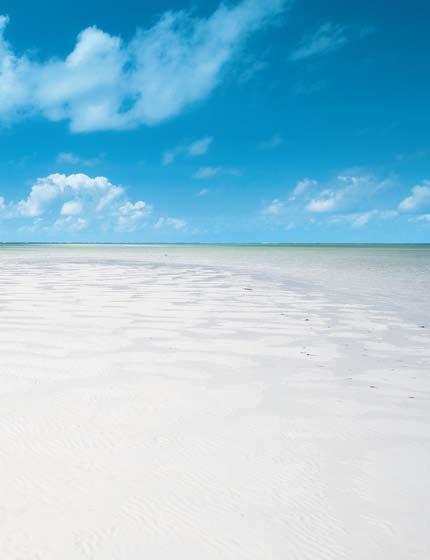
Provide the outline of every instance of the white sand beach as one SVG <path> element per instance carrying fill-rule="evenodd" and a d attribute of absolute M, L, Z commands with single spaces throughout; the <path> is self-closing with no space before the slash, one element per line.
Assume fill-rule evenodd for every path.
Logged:
<path fill-rule="evenodd" d="M 430 248 L 324 248 L 140 246 L 57 246 L 5 246 L 0 249 L 0 554 L 1 560 L 273 560 L 424 560 L 430 557 L 430 458 Z"/>

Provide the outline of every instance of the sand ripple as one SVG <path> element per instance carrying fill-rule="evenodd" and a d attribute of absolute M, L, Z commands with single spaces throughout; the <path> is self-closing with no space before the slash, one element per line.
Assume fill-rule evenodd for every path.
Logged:
<path fill-rule="evenodd" d="M 164 248 L 147 253 L 116 248 L 90 252 L 76 248 L 0 251 L 0 492 L 0 558 L 7 560 L 100 560 L 183 559 L 424 560 L 430 548 L 425 512 L 430 502 L 430 432 L 429 333 L 378 300 L 371 305 L 352 293 L 348 302 L 288 279 L 288 269 L 264 275 L 264 262 L 252 264 L 192 257 Z"/>

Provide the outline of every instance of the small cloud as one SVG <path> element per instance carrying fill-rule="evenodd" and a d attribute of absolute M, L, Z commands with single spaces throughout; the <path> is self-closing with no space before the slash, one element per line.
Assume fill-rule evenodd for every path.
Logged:
<path fill-rule="evenodd" d="M 209 136 L 204 138 L 203 138 L 192 143 L 187 147 L 187 151 L 190 156 L 198 156 L 206 154 L 214 138 Z"/>
<path fill-rule="evenodd" d="M 425 159 L 428 159 L 430 156 L 430 149 L 426 148 L 427 149 L 420 149 L 413 151 L 415 152 L 399 154 L 396 157 L 396 161 L 399 163 L 414 161 Z"/>
<path fill-rule="evenodd" d="M 423 208 L 430 207 L 430 181 L 424 180 L 422 185 L 418 185 L 412 188 L 411 195 L 407 197 L 401 201 L 398 207 L 400 211 L 405 212 L 410 212 L 412 213 L 418 210 Z"/>
<path fill-rule="evenodd" d="M 202 197 L 200 196 L 205 196 L 210 193 L 209 189 L 205 188 L 201 189 L 197 194 L 197 196 Z"/>
<path fill-rule="evenodd" d="M 238 74 L 238 80 L 243 83 L 247 83 L 249 81 L 255 76 L 267 68 L 268 64 L 265 60 L 255 60 L 250 57 L 244 57 L 242 60 L 242 67 Z"/>
<path fill-rule="evenodd" d="M 168 150 L 163 154 L 162 161 L 163 165 L 167 165 L 172 164 L 176 156 L 176 152 L 173 150 Z"/>
<path fill-rule="evenodd" d="M 54 229 L 66 231 L 71 232 L 78 232 L 88 227 L 88 221 L 80 217 L 76 218 L 70 215 L 65 218 L 56 220 L 53 225 Z"/>
<path fill-rule="evenodd" d="M 368 224 L 371 220 L 378 219 L 385 220 L 392 219 L 398 216 L 398 212 L 394 210 L 383 210 L 373 209 L 368 211 L 359 213 L 353 213 L 344 215 L 334 216 L 330 219 L 330 223 L 349 223 L 354 228 L 360 228 Z"/>
<path fill-rule="evenodd" d="M 275 134 L 272 136 L 267 140 L 259 144 L 259 148 L 263 150 L 270 150 L 275 148 L 278 147 L 284 143 L 282 136 L 278 134 Z"/>
<path fill-rule="evenodd" d="M 307 212 L 320 213 L 325 213 L 337 211 L 345 209 L 355 205 L 364 199 L 384 189 L 392 184 L 391 179 L 387 179 L 380 181 L 373 176 L 363 175 L 339 175 L 331 183 L 330 187 L 323 190 L 311 199 L 306 206 Z"/>
<path fill-rule="evenodd" d="M 233 168 L 214 167 L 208 166 L 203 166 L 198 169 L 192 176 L 193 179 L 199 180 L 203 180 L 212 178 L 219 175 L 227 175 L 236 176 L 236 177 L 241 175 L 241 171 L 239 169 Z"/>
<path fill-rule="evenodd" d="M 0 31 L 3 32 L 10 20 L 9 16 L 7 15 L 0 15 Z"/>
<path fill-rule="evenodd" d="M 289 59 L 295 61 L 307 58 L 315 55 L 324 54 L 336 51 L 348 43 L 353 40 L 362 38 L 375 30 L 373 27 L 357 28 L 351 26 L 347 26 L 330 22 L 321 25 L 314 33 L 305 35 L 302 39 L 297 49 L 291 53 Z"/>
<path fill-rule="evenodd" d="M 282 212 L 285 208 L 285 203 L 278 199 L 273 199 L 271 202 L 262 209 L 262 214 L 267 215 L 276 216 L 282 213 Z"/>
<path fill-rule="evenodd" d="M 163 154 L 162 161 L 163 165 L 168 165 L 174 162 L 177 157 L 182 156 L 195 157 L 204 155 L 208 152 L 209 148 L 213 141 L 213 137 L 207 136 L 191 143 L 183 145 L 179 145 L 174 148 L 168 150 Z"/>
<path fill-rule="evenodd" d="M 371 219 L 373 217 L 374 217 L 377 211 L 370 211 L 359 214 L 353 218 L 352 223 L 353 227 L 357 228 L 362 227 L 368 223 Z"/>
<path fill-rule="evenodd" d="M 135 225 L 152 213 L 152 207 L 148 205 L 143 201 L 140 200 L 134 203 L 127 201 L 118 209 L 118 224 L 122 230 L 134 229 Z"/>
<path fill-rule="evenodd" d="M 83 165 L 87 167 L 93 167 L 101 164 L 104 156 L 100 156 L 98 157 L 83 159 L 81 160 Z"/>
<path fill-rule="evenodd" d="M 200 180 L 211 178 L 217 175 L 221 172 L 221 168 L 220 167 L 216 167 L 204 166 L 206 167 L 201 167 L 194 173 L 192 177 L 195 179 Z"/>
<path fill-rule="evenodd" d="M 278 198 L 274 199 L 260 210 L 262 214 L 268 216 L 278 216 L 282 214 L 286 214 L 289 207 L 294 211 L 295 211 L 308 201 L 310 197 L 309 194 L 311 190 L 318 184 L 317 181 L 307 178 L 298 181 L 288 197 L 285 201 Z"/>
<path fill-rule="evenodd" d="M 75 164 L 79 163 L 80 159 L 79 157 L 72 153 L 68 152 L 60 152 L 57 157 L 57 162 L 60 163 Z"/>
<path fill-rule="evenodd" d="M 309 202 L 306 207 L 306 210 L 310 212 L 321 213 L 333 211 L 336 207 L 338 201 L 338 197 L 334 195 L 333 196 L 323 195 L 323 198 L 318 199 L 314 199 Z"/>
<path fill-rule="evenodd" d="M 415 219 L 416 221 L 430 223 L 430 214 L 422 214 L 424 215 L 417 216 Z"/>
<path fill-rule="evenodd" d="M 57 163 L 73 165 L 82 165 L 86 167 L 92 167 L 98 165 L 102 162 L 102 156 L 97 157 L 93 158 L 83 158 L 73 153 L 69 152 L 60 152 L 56 159 Z"/>
<path fill-rule="evenodd" d="M 302 196 L 306 193 L 313 187 L 317 185 L 317 181 L 309 179 L 309 177 L 297 182 L 289 197 L 289 201 L 294 201 Z"/>
<path fill-rule="evenodd" d="M 379 219 L 386 220 L 394 218 L 398 216 L 398 212 L 394 210 L 381 210 L 376 209 L 365 212 L 356 215 L 352 221 L 352 227 L 359 228 L 366 225 L 370 220 L 375 219 Z"/>
<path fill-rule="evenodd" d="M 178 230 L 184 229 L 188 223 L 184 220 L 175 218 L 167 217 L 160 217 L 157 221 L 154 226 L 157 229 L 169 227 Z"/>

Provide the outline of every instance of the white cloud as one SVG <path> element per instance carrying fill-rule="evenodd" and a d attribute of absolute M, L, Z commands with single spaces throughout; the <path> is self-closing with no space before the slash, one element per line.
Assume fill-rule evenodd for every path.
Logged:
<path fill-rule="evenodd" d="M 339 175 L 329 186 L 321 191 L 307 203 L 306 208 L 307 212 L 321 213 L 325 213 L 344 210 L 361 203 L 363 200 L 372 196 L 378 192 L 391 185 L 391 179 L 379 181 L 375 177 L 367 175 Z"/>
<path fill-rule="evenodd" d="M 262 213 L 266 215 L 270 215 L 275 216 L 280 214 L 285 208 L 285 203 L 278 199 L 273 199 L 269 204 L 264 207 L 263 208 Z"/>
<path fill-rule="evenodd" d="M 79 161 L 79 157 L 72 153 L 68 152 L 60 152 L 57 157 L 57 161 L 58 163 L 77 164 Z"/>
<path fill-rule="evenodd" d="M 197 196 L 205 196 L 210 193 L 209 189 L 205 188 L 201 189 L 197 194 Z"/>
<path fill-rule="evenodd" d="M 321 198 L 311 200 L 305 208 L 310 212 L 317 212 L 315 213 L 328 212 L 333 211 L 336 207 L 338 203 L 340 197 L 332 191 L 327 191 L 321 194 Z"/>
<path fill-rule="evenodd" d="M 430 214 L 423 214 L 421 215 L 416 217 L 416 221 L 425 222 L 429 222 L 430 224 Z"/>
<path fill-rule="evenodd" d="M 154 216 L 152 206 L 143 200 L 131 201 L 123 187 L 114 184 L 105 177 L 91 177 L 82 173 L 68 175 L 57 173 L 36 180 L 27 197 L 17 202 L 11 201 L 6 203 L 3 197 L 0 197 L 0 210 L 5 210 L 1 217 L 15 222 L 17 232 L 62 232 L 76 233 L 84 230 L 93 231 L 114 231 L 129 232 L 148 225 L 157 223 L 158 217 Z M 185 221 L 172 217 L 162 218 L 158 227 L 173 227 L 180 230 L 185 226 Z"/>
<path fill-rule="evenodd" d="M 343 215 L 335 216 L 330 219 L 330 223 L 350 223 L 353 228 L 360 228 L 368 224 L 372 220 L 376 219 L 385 220 L 392 219 L 398 216 L 398 212 L 394 210 L 385 210 L 373 209 L 368 211 L 359 213 L 354 213 Z"/>
<path fill-rule="evenodd" d="M 54 222 L 53 228 L 56 230 L 66 231 L 68 232 L 75 233 L 85 229 L 88 227 L 88 221 L 80 217 L 76 218 L 70 215 L 63 219 L 59 219 Z"/>
<path fill-rule="evenodd" d="M 62 207 L 60 213 L 62 215 L 69 216 L 78 215 L 82 212 L 83 206 L 81 201 L 77 200 L 71 200 L 66 202 L 65 202 Z"/>
<path fill-rule="evenodd" d="M 309 191 L 318 185 L 317 181 L 306 178 L 304 180 L 298 181 L 286 200 L 282 200 L 276 197 L 262 208 L 261 213 L 266 216 L 274 218 L 274 217 L 279 216 L 277 217 L 285 216 L 289 213 L 298 211 L 303 204 L 309 201 Z"/>
<path fill-rule="evenodd" d="M 168 227 L 172 227 L 177 230 L 180 230 L 185 228 L 187 224 L 185 220 L 175 218 L 167 217 L 160 217 L 157 221 L 154 226 L 157 229 Z"/>
<path fill-rule="evenodd" d="M 221 168 L 220 167 L 216 167 L 204 166 L 205 167 L 201 167 L 193 174 L 193 178 L 199 180 L 207 179 L 213 177 L 217 175 L 221 172 Z"/>
<path fill-rule="evenodd" d="M 119 207 L 118 212 L 118 224 L 122 230 L 127 230 L 134 229 L 136 224 L 141 221 L 152 213 L 152 207 L 148 205 L 143 201 L 138 201 L 134 204 L 127 200 L 123 205 Z"/>
<path fill-rule="evenodd" d="M 164 153 L 163 156 L 162 161 L 163 165 L 168 165 L 172 163 L 176 157 L 177 153 L 174 148 L 173 150 L 169 150 Z"/>
<path fill-rule="evenodd" d="M 372 210 L 370 211 L 361 213 L 357 215 L 352 219 L 352 223 L 353 227 L 357 228 L 362 227 L 368 223 L 374 216 L 378 215 L 378 211 L 376 210 Z"/>
<path fill-rule="evenodd" d="M 102 160 L 102 156 L 93 158 L 83 158 L 74 153 L 68 152 L 60 152 L 56 159 L 57 163 L 65 164 L 78 165 L 83 165 L 87 167 L 91 167 L 100 164 Z"/>
<path fill-rule="evenodd" d="M 288 211 L 297 212 L 304 203 L 313 204 L 309 200 L 309 192 L 318 185 L 317 181 L 308 178 L 298 181 L 286 200 L 282 200 L 276 197 L 262 208 L 261 213 L 266 216 L 272 217 L 286 215 Z"/>
<path fill-rule="evenodd" d="M 304 180 L 298 181 L 291 193 L 289 197 L 289 201 L 294 201 L 301 197 L 311 189 L 317 185 L 317 181 L 309 179 L 310 178 L 305 178 Z"/>
<path fill-rule="evenodd" d="M 368 27 L 359 29 L 352 26 L 347 26 L 330 22 L 321 25 L 314 33 L 305 35 L 302 39 L 298 47 L 291 54 L 289 58 L 294 61 L 304 59 L 319 54 L 334 52 L 352 40 L 361 38 L 374 31 L 374 28 Z"/>
<path fill-rule="evenodd" d="M 329 22 L 320 26 L 313 34 L 304 36 L 298 48 L 291 53 L 290 60 L 300 60 L 314 55 L 333 51 L 339 48 L 348 42 L 348 38 L 345 31 L 346 31 L 345 27 L 339 24 L 334 24 Z"/>
<path fill-rule="evenodd" d="M 203 166 L 198 169 L 192 176 L 193 179 L 199 180 L 203 180 L 212 178 L 218 175 L 227 175 L 236 176 L 236 177 L 241 175 L 241 170 L 234 168 L 215 167 L 207 166 Z"/>
<path fill-rule="evenodd" d="M 211 144 L 213 141 L 213 137 L 208 136 L 193 142 L 189 144 L 176 146 L 176 147 L 166 151 L 163 155 L 162 161 L 164 165 L 168 165 L 172 163 L 177 157 L 181 155 L 185 155 L 190 157 L 194 157 L 203 155 L 207 153 Z"/>
<path fill-rule="evenodd" d="M 85 205 L 95 207 L 95 211 L 101 210 L 115 199 L 124 195 L 122 187 L 114 185 L 105 177 L 96 177 L 92 178 L 82 173 L 67 175 L 56 173 L 43 178 L 37 179 L 36 184 L 32 186 L 31 190 L 27 198 L 18 202 L 17 207 L 17 212 L 23 216 L 34 217 L 39 216 L 52 209 L 53 206 L 60 203 L 64 204 L 70 198 L 73 200 L 78 196 L 85 200 Z"/>
<path fill-rule="evenodd" d="M 71 130 L 78 132 L 111 129 L 123 129 L 158 123 L 174 116 L 190 104 L 207 97 L 221 81 L 222 69 L 241 52 L 241 47 L 249 36 L 263 26 L 283 9 L 286 0 L 244 0 L 232 7 L 222 4 L 207 18 L 193 17 L 184 11 L 164 13 L 152 27 L 138 31 L 128 43 L 95 27 L 86 28 L 78 36 L 73 50 L 64 58 L 59 57 L 40 62 L 32 58 L 30 54 L 17 55 L 2 35 L 9 19 L 3 16 L 0 20 L 0 121 L 5 122 L 28 115 L 39 114 L 52 121 L 69 120 Z"/>
<path fill-rule="evenodd" d="M 346 223 L 356 228 L 366 225 L 370 220 L 394 218 L 399 213 L 395 210 L 381 210 L 368 207 L 371 200 L 393 184 L 393 179 L 389 178 L 381 180 L 370 174 L 359 173 L 359 169 L 349 170 L 348 174 L 339 175 L 330 181 L 323 183 L 307 178 L 297 182 L 286 199 L 275 198 L 261 209 L 261 214 L 274 223 L 283 225 L 295 223 L 299 215 L 304 223 L 311 225 L 317 223 Z"/>
<path fill-rule="evenodd" d="M 190 156 L 198 156 L 206 154 L 213 139 L 212 137 L 206 137 L 191 143 L 188 147 L 188 152 Z"/>
<path fill-rule="evenodd" d="M 284 142 L 282 136 L 278 134 L 275 134 L 272 136 L 267 140 L 261 143 L 260 142 L 259 148 L 264 150 L 268 150 L 273 149 L 283 144 Z"/>
<path fill-rule="evenodd" d="M 418 210 L 423 208 L 430 207 L 430 181 L 426 180 L 420 185 L 418 185 L 412 188 L 411 195 L 402 200 L 399 205 L 399 210 L 403 212 L 410 212 L 412 213 Z"/>

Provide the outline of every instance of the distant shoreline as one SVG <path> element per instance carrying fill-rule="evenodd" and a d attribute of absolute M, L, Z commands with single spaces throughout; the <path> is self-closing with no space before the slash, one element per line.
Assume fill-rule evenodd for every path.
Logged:
<path fill-rule="evenodd" d="M 69 242 L 65 241 L 39 242 L 29 242 L 25 241 L 19 242 L 6 242 L 0 241 L 0 246 L 18 246 L 31 245 L 35 246 L 66 245 L 102 245 L 115 246 L 157 246 L 161 245 L 166 246 L 197 246 L 256 247 L 319 247 L 323 248 L 338 247 L 353 247 L 355 248 L 362 247 L 430 247 L 430 243 L 381 243 L 377 242 L 373 243 L 349 243 L 291 243 L 261 242 L 131 242 L 109 242 L 79 241 Z"/>

